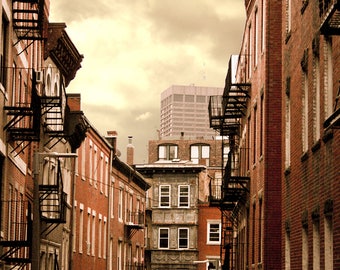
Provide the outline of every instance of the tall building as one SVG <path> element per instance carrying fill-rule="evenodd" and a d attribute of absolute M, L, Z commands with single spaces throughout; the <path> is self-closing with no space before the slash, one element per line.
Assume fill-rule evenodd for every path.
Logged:
<path fill-rule="evenodd" d="M 282 174 L 281 161 L 281 56 L 281 25 L 282 1 L 274 0 L 264 0 L 260 1 L 246 0 L 245 5 L 247 17 L 239 57 L 230 60 L 223 96 L 211 98 L 210 107 L 211 125 L 224 137 L 229 136 L 229 152 L 227 161 L 224 171 L 221 194 L 216 200 L 213 195 L 210 203 L 217 203 L 223 213 L 222 228 L 222 269 L 281 269 L 282 256 L 281 221 L 281 178 Z M 233 67 L 237 67 L 235 77 L 232 76 Z M 236 59 L 237 63 L 233 64 Z"/>
<path fill-rule="evenodd" d="M 319 0 L 321 1 L 285 1 L 285 7 L 282 16 L 282 33 L 283 39 L 282 74 L 282 113 L 282 197 L 283 201 L 282 222 L 282 234 L 284 249 L 282 264 L 282 269 L 340 269 L 340 218 L 339 214 L 340 194 L 340 175 L 339 171 L 340 157 L 340 87 L 339 83 L 340 75 L 340 1 Z"/>
<path fill-rule="evenodd" d="M 207 87 L 191 85 L 186 86 L 182 85 L 173 85 L 161 93 L 161 98 L 160 137 L 179 137 L 184 132 L 185 136 L 196 137 L 212 136 L 217 135 L 215 131 L 209 127 L 209 119 L 208 110 L 209 96 L 217 95 L 221 95 L 223 91 L 223 88 L 213 87 Z"/>

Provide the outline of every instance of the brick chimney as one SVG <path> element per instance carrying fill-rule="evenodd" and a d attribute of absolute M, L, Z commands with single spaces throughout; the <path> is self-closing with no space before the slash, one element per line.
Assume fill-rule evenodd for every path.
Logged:
<path fill-rule="evenodd" d="M 72 94 L 67 94 L 67 104 L 69 107 L 71 111 L 80 111 L 81 109 L 81 95 L 78 93 L 70 93 Z"/>
<path fill-rule="evenodd" d="M 128 136 L 127 154 L 127 164 L 129 165 L 133 165 L 134 161 L 134 146 L 132 144 L 132 138 L 133 138 L 132 136 Z"/>

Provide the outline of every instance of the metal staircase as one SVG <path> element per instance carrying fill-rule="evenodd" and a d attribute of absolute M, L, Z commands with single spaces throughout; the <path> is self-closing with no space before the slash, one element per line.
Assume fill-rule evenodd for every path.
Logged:
<path fill-rule="evenodd" d="M 250 149 L 242 148 L 239 142 L 241 127 L 241 122 L 246 116 L 246 112 L 251 89 L 251 85 L 247 83 L 237 83 L 231 78 L 232 68 L 232 59 L 229 63 L 229 67 L 225 82 L 225 86 L 223 96 L 211 96 L 209 103 L 209 113 L 210 127 L 218 131 L 223 139 L 221 144 L 226 145 L 225 139 L 228 138 L 229 148 L 228 159 L 223 170 L 223 179 L 219 195 L 211 182 L 210 187 L 210 191 L 215 191 L 215 194 L 210 194 L 210 203 L 219 206 L 222 218 L 221 261 L 223 270 L 235 269 L 237 257 L 238 247 L 234 235 L 238 228 L 241 212 L 245 207 L 249 198 L 249 186 L 250 178 L 247 174 L 247 162 Z"/>
<path fill-rule="evenodd" d="M 13 27 L 16 33 L 19 40 L 39 40 L 43 39 L 44 10 L 44 0 L 12 0 L 13 22 Z"/>
<path fill-rule="evenodd" d="M 42 177 L 42 182 L 44 183 L 39 184 L 39 193 L 40 209 L 40 213 L 41 219 L 47 223 L 57 223 L 57 224 L 66 222 L 66 194 L 63 190 L 63 184 L 61 167 L 59 158 L 49 158 L 45 164 L 44 173 Z"/>
<path fill-rule="evenodd" d="M 0 246 L 2 249 L 2 255 L 0 256 L 0 260 L 5 262 L 12 267 L 8 269 L 23 269 L 27 264 L 31 262 L 32 232 L 32 213 L 31 206 L 30 202 L 26 201 L 14 201 L 1 201 L 2 205 L 5 205 L 4 209 L 8 209 L 9 218 L 8 227 L 8 231 L 7 240 L 0 240 Z"/>

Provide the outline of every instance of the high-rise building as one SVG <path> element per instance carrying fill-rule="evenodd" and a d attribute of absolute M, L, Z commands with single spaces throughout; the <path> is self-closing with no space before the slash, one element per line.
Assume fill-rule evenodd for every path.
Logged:
<path fill-rule="evenodd" d="M 161 101 L 160 134 L 161 137 L 177 137 L 184 133 L 185 136 L 196 137 L 203 137 L 216 135 L 216 131 L 215 131 L 209 127 L 209 119 L 208 110 L 209 96 L 221 95 L 223 92 L 223 88 L 213 87 L 207 87 L 191 85 L 173 85 L 161 93 Z"/>

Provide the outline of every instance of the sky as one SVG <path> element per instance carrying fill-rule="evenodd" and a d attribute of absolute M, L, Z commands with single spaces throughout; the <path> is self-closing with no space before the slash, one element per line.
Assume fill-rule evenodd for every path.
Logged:
<path fill-rule="evenodd" d="M 93 127 L 104 137 L 107 131 L 118 131 L 118 147 L 121 153 L 121 160 L 126 161 L 126 147 L 128 143 L 128 136 L 133 136 L 133 144 L 135 148 L 135 163 L 147 163 L 148 140 L 157 139 L 157 131 L 160 125 L 160 93 L 172 85 L 189 85 L 223 87 L 229 59 L 232 54 L 239 54 L 245 19 L 244 1 L 239 0 L 98 0 L 50 0 L 50 22 L 65 22 L 67 26 L 66 31 L 79 52 L 84 58 L 76 76 L 66 89 L 67 93 L 81 93 L 81 108 Z"/>

